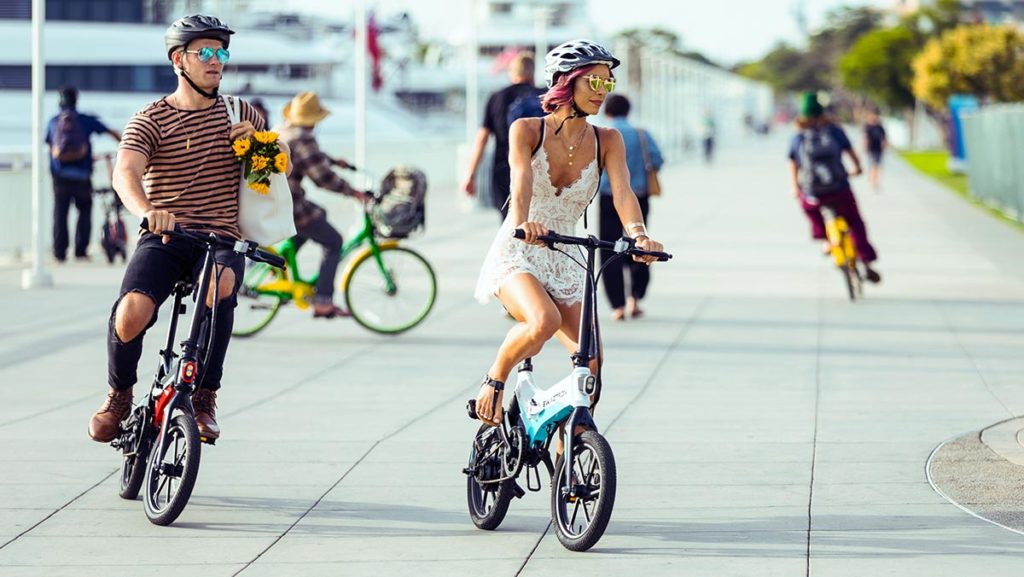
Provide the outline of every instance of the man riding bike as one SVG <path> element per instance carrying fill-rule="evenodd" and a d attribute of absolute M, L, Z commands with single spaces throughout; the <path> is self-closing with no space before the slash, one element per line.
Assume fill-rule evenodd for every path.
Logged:
<path fill-rule="evenodd" d="M 165 50 L 179 80 L 175 92 L 146 106 L 129 121 L 120 144 L 113 185 L 126 208 L 134 215 L 148 220 L 148 231 L 144 231 L 124 275 L 118 298 L 113 307 L 108 326 L 108 399 L 89 421 L 89 437 L 99 442 L 110 442 L 118 435 L 120 422 L 130 413 L 145 331 L 156 322 L 158 308 L 170 294 L 176 282 L 202 266 L 204 253 L 186 241 L 160 235 L 177 227 L 239 239 L 238 201 L 240 169 L 230 143 L 264 129 L 263 120 L 249 104 L 241 100 L 241 122 L 231 126 L 225 101 L 217 94 L 224 68 L 230 56 L 228 48 L 233 31 L 215 17 L 198 14 L 178 19 L 165 32 Z M 220 430 L 215 418 L 216 398 L 232 328 L 235 294 L 244 269 L 244 258 L 236 252 L 222 251 L 217 254 L 216 283 L 212 281 L 206 303 L 216 308 L 217 321 L 205 374 L 192 399 L 201 436 L 212 439 L 219 437 Z"/>

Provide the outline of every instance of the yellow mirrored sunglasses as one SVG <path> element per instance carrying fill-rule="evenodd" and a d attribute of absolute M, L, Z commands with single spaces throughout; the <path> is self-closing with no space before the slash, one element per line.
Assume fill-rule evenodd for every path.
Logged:
<path fill-rule="evenodd" d="M 587 75 L 582 77 L 587 80 L 591 89 L 596 92 L 603 88 L 605 92 L 610 92 L 614 91 L 616 84 L 616 79 L 612 77 L 603 77 L 595 75 Z"/>

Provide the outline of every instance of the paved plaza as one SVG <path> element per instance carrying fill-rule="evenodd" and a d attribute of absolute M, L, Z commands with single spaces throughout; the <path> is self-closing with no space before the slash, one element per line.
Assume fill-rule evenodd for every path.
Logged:
<path fill-rule="evenodd" d="M 1023 425 L 979 433 L 1024 411 L 1024 236 L 891 158 L 880 194 L 857 179 L 858 199 L 880 257 L 881 286 L 866 286 L 864 300 L 851 305 L 839 275 L 808 237 L 807 224 L 789 190 L 783 138 L 777 136 L 725 146 L 713 167 L 688 157 L 663 171 L 664 197 L 653 201 L 650 230 L 676 258 L 655 266 L 645 318 L 614 323 L 603 300 L 606 389 L 595 417 L 613 447 L 620 477 L 614 513 L 605 537 L 587 554 L 562 549 L 550 526 L 547 490 L 513 501 L 507 520 L 496 532 L 477 531 L 467 517 L 464 466 L 476 426 L 463 411 L 510 324 L 496 304 L 481 307 L 471 298 L 476 275 L 497 223 L 493 213 L 460 213 L 452 188 L 433 187 L 427 235 L 413 241 L 439 271 L 440 299 L 425 324 L 395 339 L 374 335 L 347 321 L 315 321 L 291 309 L 256 338 L 232 342 L 218 405 L 223 434 L 216 447 L 203 447 L 199 480 L 187 509 L 170 528 L 149 524 L 141 502 L 117 498 L 118 453 L 87 438 L 85 425 L 106 394 L 105 326 L 123 268 L 104 264 L 53 266 L 55 289 L 22 292 L 19 269 L 0 268 L 0 548 L 0 576 L 451 576 L 643 575 L 702 576 L 1019 576 L 1024 565 L 1024 535 L 986 522 L 968 511 L 1014 526 L 1024 502 L 999 497 L 1013 491 L 998 474 L 1019 474 L 1012 440 Z M 566 353 L 554 342 L 537 360 L 538 380 L 551 381 L 567 371 Z M 167 319 L 166 310 L 149 336 L 139 376 L 149 380 Z M 932 478 L 948 484 L 939 494 L 929 483 L 928 460 L 937 446 L 966 436 L 933 464 Z M 970 501 L 987 494 L 984 508 Z"/>

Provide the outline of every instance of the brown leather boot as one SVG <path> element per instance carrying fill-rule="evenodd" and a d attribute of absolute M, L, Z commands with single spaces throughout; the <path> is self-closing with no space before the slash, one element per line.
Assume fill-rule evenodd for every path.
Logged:
<path fill-rule="evenodd" d="M 120 422 L 128 416 L 132 408 L 133 398 L 132 387 L 122 391 L 110 389 L 106 401 L 91 418 L 88 431 L 90 437 L 97 442 L 108 443 L 115 439 L 120 431 Z"/>
<path fill-rule="evenodd" d="M 197 389 L 192 396 L 192 403 L 196 413 L 195 418 L 201 436 L 213 440 L 219 438 L 220 433 L 220 429 L 216 421 L 216 392 L 208 389 Z"/>

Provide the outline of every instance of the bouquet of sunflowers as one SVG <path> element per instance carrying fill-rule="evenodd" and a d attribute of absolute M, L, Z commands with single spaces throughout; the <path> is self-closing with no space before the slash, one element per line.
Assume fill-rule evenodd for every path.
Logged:
<path fill-rule="evenodd" d="M 255 132 L 251 137 L 236 139 L 232 146 L 235 155 L 243 165 L 243 175 L 249 188 L 260 194 L 265 195 L 270 193 L 270 174 L 275 173 L 284 173 L 287 167 L 288 157 L 278 146 L 277 141 L 279 135 L 275 132 L 269 131 Z"/>

